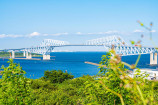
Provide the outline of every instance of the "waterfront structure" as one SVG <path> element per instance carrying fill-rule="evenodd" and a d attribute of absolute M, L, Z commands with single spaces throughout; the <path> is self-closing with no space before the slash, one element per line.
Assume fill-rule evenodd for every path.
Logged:
<path fill-rule="evenodd" d="M 143 54 L 150 54 L 150 64 L 157 64 L 157 49 L 153 47 L 137 46 L 130 46 L 119 36 L 114 36 L 116 35 L 112 36 L 111 36 L 100 38 L 89 40 L 82 44 L 70 44 L 69 42 L 65 41 L 56 40 L 50 39 L 44 39 L 40 45 L 36 47 L 25 48 L 13 49 L 8 49 L 0 50 L 1 51 L 5 51 L 12 52 L 12 58 L 15 58 L 15 52 L 23 52 L 26 57 L 26 59 L 30 59 L 32 58 L 31 53 L 43 54 L 43 60 L 49 60 L 50 58 L 50 53 L 54 51 L 52 50 L 56 47 L 76 46 L 104 46 L 107 50 L 113 49 L 117 52 L 116 53 L 122 56 L 134 55 Z"/>
<path fill-rule="evenodd" d="M 151 69 L 143 68 L 145 69 L 140 69 L 140 71 L 139 76 L 136 68 L 135 70 L 134 68 L 133 73 L 129 74 L 129 77 L 130 75 L 133 79 L 134 76 L 139 77 L 141 75 L 145 77 L 145 79 L 152 80 L 158 80 L 158 70 L 156 69 Z M 146 77 L 144 76 L 149 75 Z"/>

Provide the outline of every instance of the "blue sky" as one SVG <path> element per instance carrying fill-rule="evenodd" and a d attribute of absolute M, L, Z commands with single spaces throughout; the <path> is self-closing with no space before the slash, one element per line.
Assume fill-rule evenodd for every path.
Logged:
<path fill-rule="evenodd" d="M 34 46 L 40 44 L 43 39 L 52 39 L 68 41 L 71 43 L 83 43 L 87 40 L 116 34 L 122 36 L 126 42 L 133 40 L 137 41 L 137 40 L 141 39 L 140 35 L 144 33 L 143 45 L 148 46 L 152 45 L 149 39 L 149 33 L 135 21 L 139 20 L 148 26 L 153 21 L 153 40 L 156 44 L 158 46 L 157 40 L 158 38 L 158 0 L 0 0 L 0 49 L 9 48 L 14 48 L 29 47 Z M 89 48 L 80 48 L 83 49 L 91 49 Z"/>

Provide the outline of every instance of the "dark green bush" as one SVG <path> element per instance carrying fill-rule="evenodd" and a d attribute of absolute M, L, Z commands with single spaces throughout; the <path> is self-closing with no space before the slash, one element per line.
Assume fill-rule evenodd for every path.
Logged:
<path fill-rule="evenodd" d="M 69 79 L 73 79 L 74 76 L 70 74 L 66 73 L 65 73 L 61 70 L 56 70 L 48 71 L 48 70 L 44 72 L 44 76 L 43 79 L 48 80 L 50 80 L 51 83 L 61 83 L 66 80 Z"/>
<path fill-rule="evenodd" d="M 34 79 L 36 80 L 32 80 L 31 83 L 31 88 L 34 89 L 41 89 L 39 88 L 46 89 L 55 90 L 56 89 L 56 85 L 51 83 L 49 82 L 51 81 L 45 81 L 41 79 Z"/>

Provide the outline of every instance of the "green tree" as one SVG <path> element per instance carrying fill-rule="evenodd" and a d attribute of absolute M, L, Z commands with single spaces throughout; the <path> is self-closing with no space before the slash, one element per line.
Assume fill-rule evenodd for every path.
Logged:
<path fill-rule="evenodd" d="M 49 71 L 48 70 L 44 72 L 44 77 L 43 78 L 47 80 L 49 80 L 53 83 L 61 83 L 66 80 L 68 79 L 72 79 L 74 76 L 70 74 L 66 73 L 68 72 L 64 73 L 63 71 L 59 70 L 55 70 Z"/>
<path fill-rule="evenodd" d="M 0 81 L 0 104 L 3 105 L 3 104 L 6 105 L 6 104 L 9 105 L 24 105 L 31 104 L 31 96 L 30 81 L 26 78 L 25 78 L 24 74 L 27 73 L 23 70 L 22 69 L 19 64 L 14 63 L 12 59 L 11 59 L 7 62 L 10 63 L 8 67 L 1 66 L 3 67 L 0 68 L 4 70 L 1 72 L 2 76 L 2 79 Z"/>

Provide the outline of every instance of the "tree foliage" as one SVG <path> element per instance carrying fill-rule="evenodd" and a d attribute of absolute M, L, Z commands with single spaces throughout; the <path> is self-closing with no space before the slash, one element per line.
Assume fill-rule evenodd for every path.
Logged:
<path fill-rule="evenodd" d="M 101 68 L 101 72 L 106 75 L 99 81 L 101 83 L 104 88 L 104 90 L 109 92 L 113 94 L 108 94 L 107 93 L 108 97 L 112 97 L 113 101 L 113 103 L 111 99 L 111 104 L 141 104 L 139 105 L 144 104 L 144 105 L 151 104 L 156 104 L 157 102 L 155 101 L 157 97 L 155 97 L 153 93 L 154 93 L 153 86 L 154 88 L 154 82 L 152 82 L 146 79 L 145 77 L 149 76 L 147 75 L 145 76 L 141 75 L 140 74 L 140 69 L 136 68 L 137 70 L 137 74 L 135 74 L 133 78 L 129 76 L 127 71 L 128 71 L 124 66 L 125 64 L 130 66 L 128 67 L 133 68 L 133 65 L 130 65 L 122 62 L 120 57 L 114 52 L 116 51 L 111 50 L 107 55 L 102 57 L 102 61 L 100 62 L 102 65 L 106 65 L 107 68 L 99 67 Z M 136 75 L 140 75 L 140 76 L 141 77 L 136 77 Z M 136 64 L 134 64 L 134 67 L 136 67 Z M 139 59 L 139 56 L 138 57 Z"/>
<path fill-rule="evenodd" d="M 2 79 L 0 81 L 0 103 L 1 105 L 5 104 L 10 105 L 14 105 L 31 104 L 31 96 L 30 92 L 31 94 L 30 85 L 30 81 L 24 77 L 25 72 L 26 73 L 23 69 L 22 71 L 22 67 L 21 67 L 15 63 L 14 64 L 12 59 L 11 59 L 7 62 L 10 63 L 8 67 L 6 67 L 2 66 L 3 71 L 1 73 L 2 75 Z"/>
<path fill-rule="evenodd" d="M 140 105 L 157 104 L 158 100 L 158 81 L 150 81 L 145 79 L 144 76 L 129 78 L 127 71 L 129 70 L 124 67 L 124 62 L 121 61 L 119 56 L 114 53 L 116 52 L 112 51 L 106 55 L 103 55 L 102 58 L 99 75 L 93 76 L 89 76 L 89 75 L 73 79 L 72 80 L 73 76 L 67 73 L 60 71 L 55 70 L 49 71 L 45 71 L 43 78 L 35 79 L 27 79 L 24 75 L 25 73 L 19 65 L 15 64 L 12 59 L 8 62 L 10 63 L 8 67 L 1 66 L 4 71 L 2 71 L 2 79 L 0 79 L 0 104 L 4 105 L 6 104 L 10 105 L 14 104 L 21 105 L 27 104 L 40 105 L 93 105 L 112 105 L 110 104 L 118 105 L 122 104 L 133 105 Z M 105 64 L 106 66 L 108 68 L 105 68 Z"/>
<path fill-rule="evenodd" d="M 50 80 L 50 82 L 55 83 L 61 83 L 66 80 L 68 79 L 72 79 L 74 76 L 70 74 L 66 73 L 68 72 L 65 73 L 61 70 L 56 70 L 48 71 L 48 70 L 44 72 L 44 77 L 43 78 L 47 80 Z"/>

